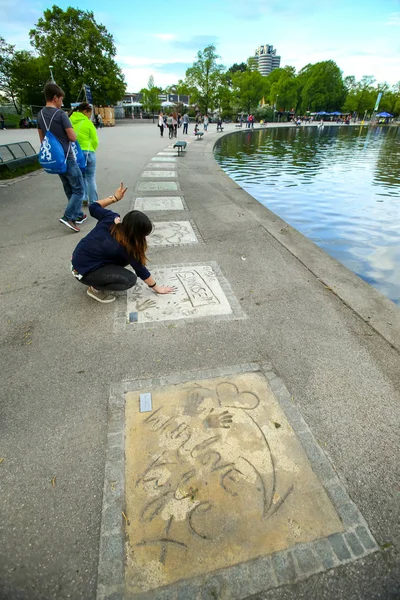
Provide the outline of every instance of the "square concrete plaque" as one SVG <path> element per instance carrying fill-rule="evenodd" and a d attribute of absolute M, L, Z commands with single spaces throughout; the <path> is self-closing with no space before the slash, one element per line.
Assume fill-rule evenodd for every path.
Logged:
<path fill-rule="evenodd" d="M 198 265 L 194 266 L 176 265 L 178 266 L 154 267 L 151 272 L 156 281 L 161 285 L 175 286 L 177 290 L 175 294 L 155 295 L 142 280 L 127 292 L 127 322 L 132 322 L 132 326 L 143 323 L 152 323 L 165 321 L 211 317 L 232 314 L 232 308 L 218 280 L 218 276 L 212 265 Z M 135 315 L 134 322 L 130 315 Z"/>
<path fill-rule="evenodd" d="M 168 161 L 172 162 L 176 162 L 176 158 L 171 157 L 169 158 L 162 157 L 156 156 L 151 159 L 152 162 L 168 162 Z"/>
<path fill-rule="evenodd" d="M 166 191 L 168 190 L 175 191 L 179 190 L 178 183 L 170 181 L 139 181 L 137 189 L 143 191 Z"/>
<path fill-rule="evenodd" d="M 134 208 L 141 211 L 145 212 L 153 211 L 176 210 L 184 210 L 183 199 L 181 196 L 172 196 L 168 197 L 162 196 L 155 196 L 153 197 L 145 197 L 147 198 L 140 197 L 136 198 L 134 204 Z"/>
<path fill-rule="evenodd" d="M 175 245 L 177 246 L 189 244 L 198 243 L 198 240 L 191 223 L 188 221 L 169 221 L 165 222 L 154 222 L 154 229 L 148 239 L 149 246 L 166 246 Z"/>
<path fill-rule="evenodd" d="M 166 170 L 162 171 L 158 170 L 148 170 L 142 172 L 142 177 L 157 178 L 175 178 L 177 177 L 177 173 L 176 171 Z"/>
<path fill-rule="evenodd" d="M 162 163 L 156 162 L 151 162 L 146 165 L 146 169 L 168 170 L 172 170 L 176 168 L 176 163 L 175 163 L 171 161 L 169 162 L 160 162 Z"/>
<path fill-rule="evenodd" d="M 156 154 L 159 156 L 176 156 L 177 153 L 178 152 L 170 150 L 172 151 L 163 151 Z"/>
<path fill-rule="evenodd" d="M 260 372 L 254 372 L 152 388 L 153 409 L 151 413 L 139 413 L 139 395 L 147 390 L 127 393 L 125 407 L 125 511 L 130 524 L 126 526 L 125 585 L 131 594 L 141 593 L 206 574 L 343 531 L 343 526 L 327 494 L 311 467 L 307 457 L 265 377 Z"/>

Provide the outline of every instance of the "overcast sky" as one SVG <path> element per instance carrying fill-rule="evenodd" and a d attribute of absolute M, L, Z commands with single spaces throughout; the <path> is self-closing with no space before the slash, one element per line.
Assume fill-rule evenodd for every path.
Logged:
<path fill-rule="evenodd" d="M 351 1 L 305 0 L 206 0 L 199 3 L 170 3 L 154 0 L 148 3 L 135 0 L 130 4 L 121 0 L 80 0 L 79 9 L 93 11 L 97 22 L 103 23 L 114 37 L 118 53 L 116 59 L 125 74 L 129 92 L 136 92 L 147 85 L 149 76 L 153 74 L 156 85 L 163 87 L 184 78 L 185 72 L 195 59 L 197 51 L 212 43 L 216 46 L 222 64 L 228 67 L 236 62 L 246 61 L 259 44 L 272 44 L 281 58 L 281 66 L 292 65 L 298 70 L 308 63 L 334 59 L 345 75 L 355 75 L 358 80 L 364 75 L 373 75 L 379 82 L 386 81 L 391 85 L 400 80 L 400 0 L 355 0 Z M 0 0 L 0 35 L 19 49 L 30 49 L 28 33 L 46 8 L 50 8 L 54 3 L 40 0 Z M 57 2 L 64 9 L 72 3 Z"/>

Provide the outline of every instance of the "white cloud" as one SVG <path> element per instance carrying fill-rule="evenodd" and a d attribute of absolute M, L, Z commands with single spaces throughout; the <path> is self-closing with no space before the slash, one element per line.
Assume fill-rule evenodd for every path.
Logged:
<path fill-rule="evenodd" d="M 388 20 L 386 23 L 387 26 L 400 26 L 400 12 L 394 12 L 389 15 Z"/>
<path fill-rule="evenodd" d="M 130 93 L 138 93 L 142 88 L 147 87 L 149 78 L 152 74 L 155 85 L 163 88 L 167 86 L 178 82 L 178 80 L 185 74 L 179 73 L 164 73 L 158 72 L 156 68 L 145 68 L 143 67 L 139 68 L 122 68 L 127 84 L 127 91 Z"/>
<path fill-rule="evenodd" d="M 175 38 L 174 34 L 170 34 L 166 33 L 164 34 L 152 34 L 152 36 L 163 41 L 171 41 L 175 39 Z"/>

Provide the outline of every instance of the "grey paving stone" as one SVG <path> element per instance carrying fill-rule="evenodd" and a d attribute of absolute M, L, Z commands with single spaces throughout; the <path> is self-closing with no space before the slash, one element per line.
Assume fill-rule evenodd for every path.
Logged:
<path fill-rule="evenodd" d="M 313 548 L 320 558 L 323 564 L 326 569 L 331 569 L 337 564 L 337 560 L 333 552 L 331 545 L 327 539 L 316 540 L 313 544 Z"/>
<path fill-rule="evenodd" d="M 343 538 L 342 534 L 335 534 L 328 537 L 328 539 L 337 557 L 341 560 L 346 560 L 352 558 Z"/>
<path fill-rule="evenodd" d="M 326 487 L 328 494 L 333 502 L 337 508 L 347 504 L 351 503 L 351 499 L 343 486 L 339 484 L 333 484 Z"/>
<path fill-rule="evenodd" d="M 350 503 L 345 505 L 338 507 L 338 513 L 344 525 L 349 528 L 361 523 L 362 518 L 357 508 L 353 503 Z"/>
<path fill-rule="evenodd" d="M 370 550 L 378 549 L 376 544 L 365 527 L 361 526 L 357 526 L 355 531 L 357 535 L 365 549 Z"/>
<path fill-rule="evenodd" d="M 345 534 L 345 538 L 347 543 L 356 557 L 362 556 L 364 554 L 364 550 L 359 540 L 355 534 L 351 532 L 349 532 Z"/>
<path fill-rule="evenodd" d="M 274 571 L 279 585 L 295 582 L 296 578 L 296 573 L 293 559 L 290 552 L 280 552 L 272 555 L 271 560 Z"/>
<path fill-rule="evenodd" d="M 314 573 L 322 569 L 322 563 L 318 556 L 312 552 L 310 548 L 305 546 L 301 547 L 296 547 L 291 550 L 292 554 L 296 561 L 300 571 L 305 574 L 310 573 Z"/>

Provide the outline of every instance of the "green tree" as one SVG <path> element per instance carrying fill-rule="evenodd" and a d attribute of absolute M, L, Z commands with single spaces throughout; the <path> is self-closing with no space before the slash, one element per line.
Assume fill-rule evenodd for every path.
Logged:
<path fill-rule="evenodd" d="M 296 75 L 294 67 L 287 66 L 282 69 L 279 69 L 279 77 L 275 82 L 271 84 L 269 95 L 271 105 L 276 105 L 276 109 L 283 109 L 285 112 L 296 108 L 297 102 L 297 88 Z"/>
<path fill-rule="evenodd" d="M 247 70 L 243 72 L 238 71 L 232 75 L 233 88 L 233 92 L 239 108 L 249 113 L 256 109 L 263 97 L 264 89 L 264 77 L 257 71 L 253 71 Z"/>
<path fill-rule="evenodd" d="M 241 63 L 235 63 L 229 68 L 227 72 L 230 73 L 242 72 L 246 71 L 248 67 L 247 63 L 243 62 Z"/>
<path fill-rule="evenodd" d="M 15 54 L 15 46 L 8 44 L 3 37 L 0 37 L 0 92 L 7 100 L 13 103 L 17 113 L 21 115 L 22 109 L 18 96 L 18 92 L 15 88 L 15 81 L 12 72 L 12 65 Z"/>
<path fill-rule="evenodd" d="M 0 38 L 0 88 L 5 98 L 13 103 L 17 113 L 21 114 L 24 106 L 43 103 L 43 88 L 48 78 L 49 71 L 41 58 L 33 56 L 32 52 L 24 51 L 16 51 L 14 46 L 7 44 L 3 38 Z"/>
<path fill-rule="evenodd" d="M 199 51 L 197 55 L 197 60 L 193 63 L 192 67 L 188 68 L 186 72 L 186 84 L 194 90 L 194 101 L 198 103 L 203 113 L 207 113 L 209 109 L 213 109 L 215 105 L 217 87 L 222 83 L 224 66 L 216 62 L 220 58 L 216 53 L 215 45 L 209 45 L 203 51 Z"/>
<path fill-rule="evenodd" d="M 140 92 L 143 96 L 143 102 L 144 106 L 147 111 L 152 113 L 153 117 L 153 124 L 154 122 L 154 113 L 160 109 L 161 103 L 159 99 L 159 95 L 161 92 L 161 88 L 156 87 L 154 84 L 154 77 L 150 75 L 148 82 L 148 88 L 143 88 Z"/>
<path fill-rule="evenodd" d="M 68 7 L 65 11 L 55 5 L 50 9 L 45 10 L 43 17 L 39 19 L 35 27 L 29 33 L 32 44 L 48 65 L 53 65 L 55 79 L 63 88 L 66 93 L 66 103 L 74 101 L 79 94 L 83 84 L 90 85 L 95 104 L 112 104 L 118 101 L 123 97 L 126 87 L 122 72 L 114 60 L 116 50 L 112 36 L 103 25 L 96 22 L 93 12 Z"/>
<path fill-rule="evenodd" d="M 215 95 L 215 105 L 219 112 L 222 118 L 231 118 L 233 111 L 233 105 L 234 96 L 233 91 L 230 85 L 230 75 L 227 71 L 222 78 L 219 86 L 217 87 Z"/>
<path fill-rule="evenodd" d="M 301 112 L 326 110 L 328 112 L 338 110 L 342 105 L 346 96 L 346 91 L 341 72 L 339 68 L 334 61 L 328 60 L 309 65 L 300 71 L 299 76 L 299 99 L 298 106 Z"/>
<path fill-rule="evenodd" d="M 370 76 L 363 76 L 360 81 L 355 83 L 348 93 L 345 101 L 343 105 L 343 111 L 351 113 L 356 112 L 359 116 L 363 116 L 367 110 L 367 112 L 372 113 L 378 92 L 374 86 L 375 82 L 374 78 Z"/>

